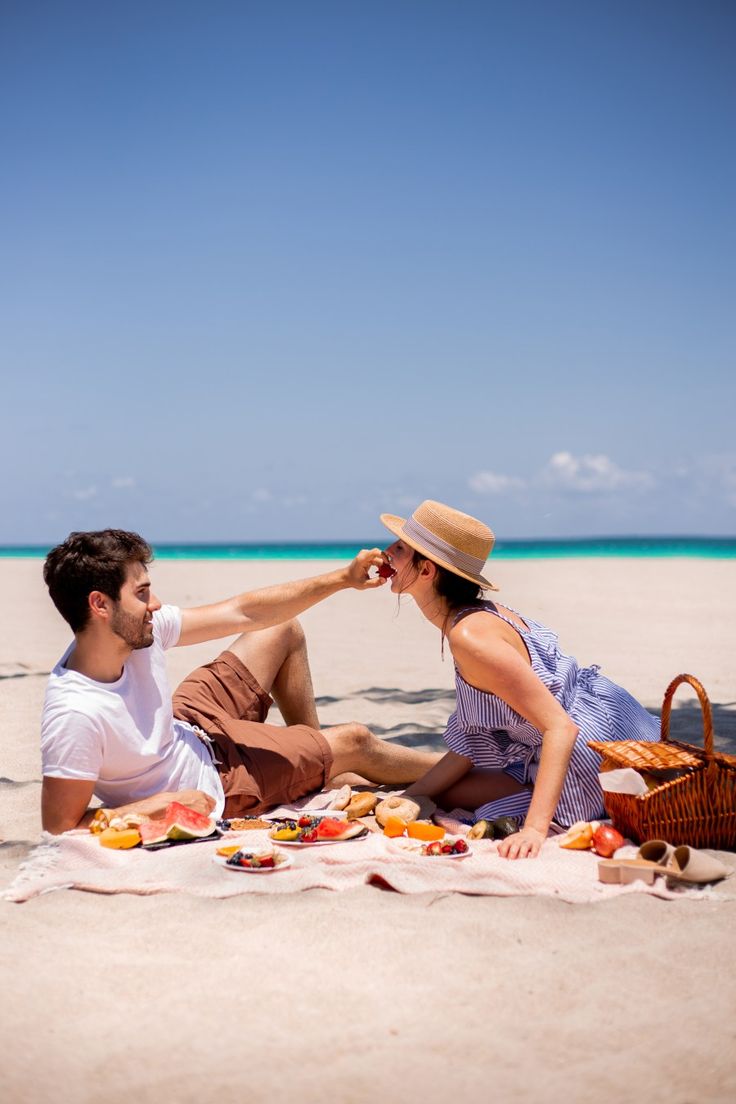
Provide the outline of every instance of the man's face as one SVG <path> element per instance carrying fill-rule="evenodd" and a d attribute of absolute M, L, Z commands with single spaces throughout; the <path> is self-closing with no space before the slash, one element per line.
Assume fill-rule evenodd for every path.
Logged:
<path fill-rule="evenodd" d="M 151 585 L 146 567 L 141 563 L 128 564 L 126 579 L 121 589 L 119 601 L 114 603 L 110 620 L 110 628 L 129 647 L 134 650 L 150 647 L 153 642 L 153 627 L 152 620 L 153 612 L 161 608 L 161 603 L 151 590 Z"/>

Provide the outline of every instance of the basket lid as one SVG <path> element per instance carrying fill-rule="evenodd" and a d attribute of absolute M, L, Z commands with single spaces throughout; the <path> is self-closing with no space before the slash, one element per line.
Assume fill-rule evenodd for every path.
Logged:
<path fill-rule="evenodd" d="M 702 753 L 698 754 L 697 749 L 690 750 L 670 742 L 618 741 L 590 742 L 588 746 L 610 761 L 620 766 L 649 771 L 700 768 L 704 766 L 704 757 Z"/>

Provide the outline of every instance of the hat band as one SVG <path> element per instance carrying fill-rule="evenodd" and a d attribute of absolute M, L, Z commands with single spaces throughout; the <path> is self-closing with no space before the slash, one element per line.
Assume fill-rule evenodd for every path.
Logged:
<path fill-rule="evenodd" d="M 403 532 L 406 537 L 424 545 L 429 552 L 450 563 L 457 568 L 469 574 L 480 575 L 486 561 L 466 553 L 449 544 L 437 536 L 412 517 L 404 522 Z"/>

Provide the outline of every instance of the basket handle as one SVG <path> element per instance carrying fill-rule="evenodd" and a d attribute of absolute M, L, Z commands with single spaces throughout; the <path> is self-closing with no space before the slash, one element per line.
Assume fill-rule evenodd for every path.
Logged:
<path fill-rule="evenodd" d="M 661 716 L 661 738 L 663 742 L 667 742 L 669 738 L 669 730 L 672 701 L 676 689 L 683 683 L 689 684 L 697 693 L 703 716 L 703 734 L 704 752 L 707 759 L 712 759 L 713 753 L 713 726 L 711 706 L 706 692 L 700 681 L 690 674 L 681 674 L 674 678 L 667 688 L 665 693 Z"/>

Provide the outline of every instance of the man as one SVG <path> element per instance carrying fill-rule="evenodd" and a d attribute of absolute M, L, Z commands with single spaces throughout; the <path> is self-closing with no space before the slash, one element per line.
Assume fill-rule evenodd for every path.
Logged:
<path fill-rule="evenodd" d="M 320 731 L 304 637 L 295 616 L 342 589 L 374 589 L 385 580 L 369 577 L 369 569 L 382 561 L 379 550 L 363 551 L 348 566 L 323 575 L 250 592 L 211 605 L 186 609 L 163 605 L 153 593 L 147 567 L 153 557 L 149 545 L 135 533 L 112 529 L 73 534 L 47 555 L 43 572 L 52 600 L 73 631 L 75 639 L 50 675 L 42 718 L 42 822 L 52 834 L 87 825 L 94 813 L 88 806 L 94 795 L 110 810 L 154 815 L 175 799 L 203 812 L 229 816 L 255 815 L 275 805 L 293 801 L 343 773 L 352 771 L 373 782 L 407 783 L 418 779 L 440 756 L 390 744 L 375 737 L 361 724 L 343 724 Z M 165 649 L 237 635 L 237 639 L 211 663 L 194 671 L 171 696 L 165 668 Z M 264 724 L 272 694 L 281 711 L 286 728 Z"/>

